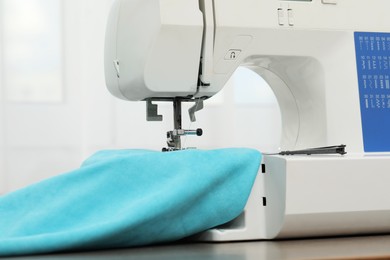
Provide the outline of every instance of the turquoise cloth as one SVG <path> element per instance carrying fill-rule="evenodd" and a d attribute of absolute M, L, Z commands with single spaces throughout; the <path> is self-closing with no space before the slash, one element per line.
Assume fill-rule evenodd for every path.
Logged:
<path fill-rule="evenodd" d="M 84 162 L 81 168 L 0 197 L 0 256 L 5 256 L 49 253 L 61 251 L 86 250 L 131 247 L 173 241 L 189 236 L 227 222 L 238 216 L 243 210 L 256 177 L 262 155 L 257 151 L 249 149 L 222 149 L 209 151 L 193 150 L 166 153 L 142 150 L 101 151 Z"/>

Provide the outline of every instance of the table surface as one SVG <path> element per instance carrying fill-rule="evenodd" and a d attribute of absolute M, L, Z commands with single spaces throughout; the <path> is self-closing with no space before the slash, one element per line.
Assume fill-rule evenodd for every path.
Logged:
<path fill-rule="evenodd" d="M 178 259 L 189 260 L 217 260 L 221 259 L 234 260 L 260 260 L 264 259 L 269 260 L 286 260 L 319 259 L 323 260 L 332 259 L 390 259 L 390 235 L 383 236 L 348 237 L 340 238 L 305 239 L 297 240 L 267 241 L 240 242 L 232 243 L 185 243 L 146 247 L 140 248 L 86 252 L 24 257 L 19 257 L 16 259 L 112 259 L 167 260 L 174 260 Z"/>

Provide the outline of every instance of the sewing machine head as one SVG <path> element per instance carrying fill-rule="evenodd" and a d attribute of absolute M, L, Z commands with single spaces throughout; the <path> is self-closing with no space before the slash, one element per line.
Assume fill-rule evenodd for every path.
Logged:
<path fill-rule="evenodd" d="M 266 80 L 274 92 L 280 107 L 283 127 L 281 149 L 293 149 L 343 143 L 347 144 L 351 153 L 390 151 L 390 139 L 386 136 L 390 129 L 389 117 L 390 113 L 390 84 L 389 73 L 390 45 L 389 22 L 385 11 L 377 10 L 381 3 L 385 6 L 387 0 L 377 0 L 375 6 L 366 1 L 339 0 L 296 0 L 292 1 L 262 0 L 116 0 L 110 15 L 106 38 L 105 63 L 107 87 L 118 98 L 134 101 L 144 100 L 148 103 L 148 120 L 161 120 L 153 101 L 173 101 L 175 106 L 175 128 L 172 132 L 170 148 L 180 149 L 180 136 L 187 133 L 181 129 L 180 102 L 193 100 L 195 104 L 190 113 L 194 119 L 194 113 L 203 107 L 201 102 L 220 91 L 239 65 L 250 68 Z M 202 134 L 199 130 L 187 132 L 191 134 Z"/>

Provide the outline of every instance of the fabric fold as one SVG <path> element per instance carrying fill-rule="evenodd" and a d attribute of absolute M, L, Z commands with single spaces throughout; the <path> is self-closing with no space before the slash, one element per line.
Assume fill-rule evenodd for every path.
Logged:
<path fill-rule="evenodd" d="M 257 150 L 236 148 L 205 151 L 201 150 L 189 150 L 165 153 L 153 151 L 139 150 L 101 151 L 86 160 L 79 169 L 52 178 L 0 197 L 0 256 L 5 256 L 49 253 L 61 251 L 84 250 L 133 247 L 173 241 L 192 235 L 227 222 L 238 216 L 244 208 L 257 174 L 261 159 L 261 155 Z"/>

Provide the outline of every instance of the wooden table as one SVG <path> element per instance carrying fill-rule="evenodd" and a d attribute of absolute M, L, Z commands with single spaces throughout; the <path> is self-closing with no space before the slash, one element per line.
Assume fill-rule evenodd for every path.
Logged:
<path fill-rule="evenodd" d="M 232 260 L 304 260 L 308 260 L 319 259 L 323 260 L 332 259 L 390 259 L 390 235 L 384 236 L 376 236 L 354 237 L 313 239 L 273 241 L 262 241 L 227 243 L 185 243 L 139 248 L 115 250 L 61 254 L 40 256 L 22 257 L 16 259 L 125 259 L 150 260 L 217 260 L 221 259 Z"/>

